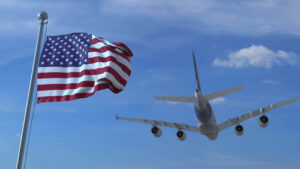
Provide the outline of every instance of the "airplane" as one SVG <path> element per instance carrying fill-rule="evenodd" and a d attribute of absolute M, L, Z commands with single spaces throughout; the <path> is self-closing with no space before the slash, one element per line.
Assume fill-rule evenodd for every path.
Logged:
<path fill-rule="evenodd" d="M 183 130 L 197 132 L 207 136 L 208 139 L 212 140 L 216 139 L 220 131 L 235 125 L 234 130 L 236 135 L 241 136 L 244 132 L 244 128 L 240 123 L 260 115 L 258 122 L 259 126 L 263 128 L 267 127 L 269 120 L 265 113 L 282 106 L 296 101 L 300 99 L 300 97 L 297 97 L 274 104 L 249 112 L 228 120 L 222 123 L 218 124 L 217 123 L 214 112 L 209 102 L 210 101 L 220 97 L 237 91 L 243 88 L 244 86 L 239 86 L 216 92 L 209 94 L 203 95 L 201 90 L 197 67 L 196 62 L 196 58 L 193 52 L 193 58 L 197 87 L 195 94 L 195 96 L 187 97 L 181 97 L 183 96 L 175 97 L 153 97 L 156 99 L 166 101 L 178 102 L 189 103 L 194 104 L 194 108 L 197 119 L 199 123 L 198 126 L 190 126 L 190 125 L 161 121 L 142 119 L 122 117 L 116 115 L 116 119 L 145 123 L 152 125 L 151 132 L 156 137 L 160 137 L 162 134 L 162 130 L 157 126 L 162 126 L 174 128 L 178 130 L 176 134 L 180 141 L 184 141 L 187 136 Z"/>

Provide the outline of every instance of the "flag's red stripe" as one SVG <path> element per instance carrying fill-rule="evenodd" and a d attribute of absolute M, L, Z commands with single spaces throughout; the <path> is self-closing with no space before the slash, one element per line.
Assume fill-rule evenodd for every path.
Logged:
<path fill-rule="evenodd" d="M 127 50 L 129 55 L 132 56 L 133 56 L 133 54 L 131 50 L 124 44 L 121 42 L 113 42 L 114 45 L 120 46 L 126 49 Z"/>
<path fill-rule="evenodd" d="M 134 56 L 133 55 L 132 51 L 123 43 L 121 42 L 115 42 L 111 43 L 117 46 L 120 46 L 126 49 L 128 52 L 130 56 Z M 99 43 L 104 43 L 102 41 L 97 38 L 93 38 L 95 39 L 92 39 L 92 44 L 95 44 L 101 42 Z"/>
<path fill-rule="evenodd" d="M 101 41 L 97 38 L 93 38 L 92 40 L 92 44 L 98 43 L 101 42 L 103 41 Z"/>
<path fill-rule="evenodd" d="M 80 72 L 74 72 L 66 73 L 56 72 L 42 73 L 38 73 L 37 77 L 39 78 L 37 79 L 52 78 L 77 78 L 81 77 L 85 75 L 96 75 L 101 74 L 105 72 L 108 72 L 112 74 L 116 79 L 119 82 L 124 86 L 126 85 L 126 80 L 124 80 L 122 76 L 119 75 L 117 71 L 110 67 L 105 67 L 97 69 L 92 69 L 84 70 Z"/>
<path fill-rule="evenodd" d="M 104 46 L 100 48 L 95 48 L 91 46 L 89 50 L 89 52 L 98 52 L 103 53 L 109 51 L 116 54 L 121 56 L 127 60 L 129 61 L 129 56 L 127 54 L 119 52 L 114 49 L 114 47 L 108 46 Z M 100 42 L 102 42 L 97 39 L 93 39 L 92 41 L 92 45 Z"/>
<path fill-rule="evenodd" d="M 47 102 L 52 102 L 65 101 L 69 101 L 81 98 L 85 98 L 90 96 L 94 94 L 96 91 L 104 89 L 109 88 L 112 92 L 117 93 L 121 92 L 122 90 L 117 89 L 113 87 L 111 81 L 110 84 L 99 84 L 96 86 L 95 87 L 93 92 L 91 93 L 77 93 L 73 95 L 59 96 L 54 96 L 38 97 L 38 103 Z"/>
<path fill-rule="evenodd" d="M 109 62 L 111 61 L 118 65 L 127 75 L 130 75 L 131 71 L 129 68 L 120 62 L 114 57 L 112 56 L 108 56 L 110 57 L 97 57 L 89 58 L 89 63 L 92 64 L 98 62 Z"/>
<path fill-rule="evenodd" d="M 38 85 L 37 88 L 38 91 L 55 90 L 60 90 L 73 89 L 77 89 L 81 87 L 93 87 L 95 86 L 95 82 L 93 81 L 83 81 L 79 83 L 63 84 L 50 84 Z M 106 78 L 100 78 L 102 79 L 98 79 L 98 81 L 105 81 L 109 83 L 114 89 L 118 90 L 110 80 Z"/>
<path fill-rule="evenodd" d="M 133 57 L 133 54 L 131 50 L 124 44 L 121 42 L 115 42 L 111 43 L 117 46 L 120 46 L 126 49 L 131 57 L 132 55 Z M 93 38 L 95 39 L 92 39 L 92 44 L 95 44 L 100 42 L 104 43 L 97 38 Z"/>
<path fill-rule="evenodd" d="M 72 89 L 76 89 L 80 87 L 93 87 L 95 83 L 94 81 L 83 81 L 79 83 L 63 84 L 50 84 L 38 85 L 37 88 L 38 91 L 53 90 L 59 90 Z"/>
<path fill-rule="evenodd" d="M 116 51 L 112 48 L 107 46 L 104 46 L 100 48 L 96 48 L 90 47 L 88 52 L 96 52 L 103 53 L 107 51 L 109 51 L 116 54 L 117 55 L 121 56 L 122 57 L 128 61 L 130 61 L 128 56 L 126 54 L 122 53 L 120 53 Z"/>

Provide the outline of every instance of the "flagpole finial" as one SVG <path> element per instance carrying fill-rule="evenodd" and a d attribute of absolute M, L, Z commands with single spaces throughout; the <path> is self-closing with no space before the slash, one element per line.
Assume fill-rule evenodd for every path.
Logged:
<path fill-rule="evenodd" d="M 47 12 L 43 11 L 42 11 L 38 13 L 38 19 L 43 21 L 48 19 L 48 15 Z"/>

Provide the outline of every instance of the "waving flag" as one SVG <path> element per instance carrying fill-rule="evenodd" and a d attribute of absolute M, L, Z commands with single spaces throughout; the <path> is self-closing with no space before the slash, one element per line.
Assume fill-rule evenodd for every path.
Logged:
<path fill-rule="evenodd" d="M 68 101 L 76 99 L 88 97 L 94 94 L 96 91 L 108 88 L 115 93 L 121 92 L 124 88 L 131 73 L 131 66 L 130 61 L 132 53 L 128 47 L 122 43 L 111 43 L 106 40 L 87 33 L 71 33 L 71 34 L 55 36 L 48 36 L 45 43 L 40 59 L 37 77 L 37 87 L 38 103 L 47 102 Z"/>

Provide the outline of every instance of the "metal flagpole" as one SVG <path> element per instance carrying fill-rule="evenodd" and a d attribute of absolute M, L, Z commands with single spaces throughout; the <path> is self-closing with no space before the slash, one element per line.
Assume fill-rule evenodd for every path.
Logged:
<path fill-rule="evenodd" d="M 31 78 L 30 83 L 27 100 L 24 118 L 22 133 L 20 143 L 18 157 L 16 167 L 16 169 L 22 169 L 24 153 L 26 142 L 26 138 L 27 136 L 30 113 L 32 104 L 33 95 L 34 91 L 35 81 L 37 69 L 38 59 L 40 53 L 40 49 L 41 45 L 43 32 L 44 28 L 44 25 L 47 23 L 48 15 L 46 12 L 41 12 L 38 14 L 38 18 L 40 21 L 40 29 L 36 46 L 34 61 L 33 63 L 32 70 Z"/>

